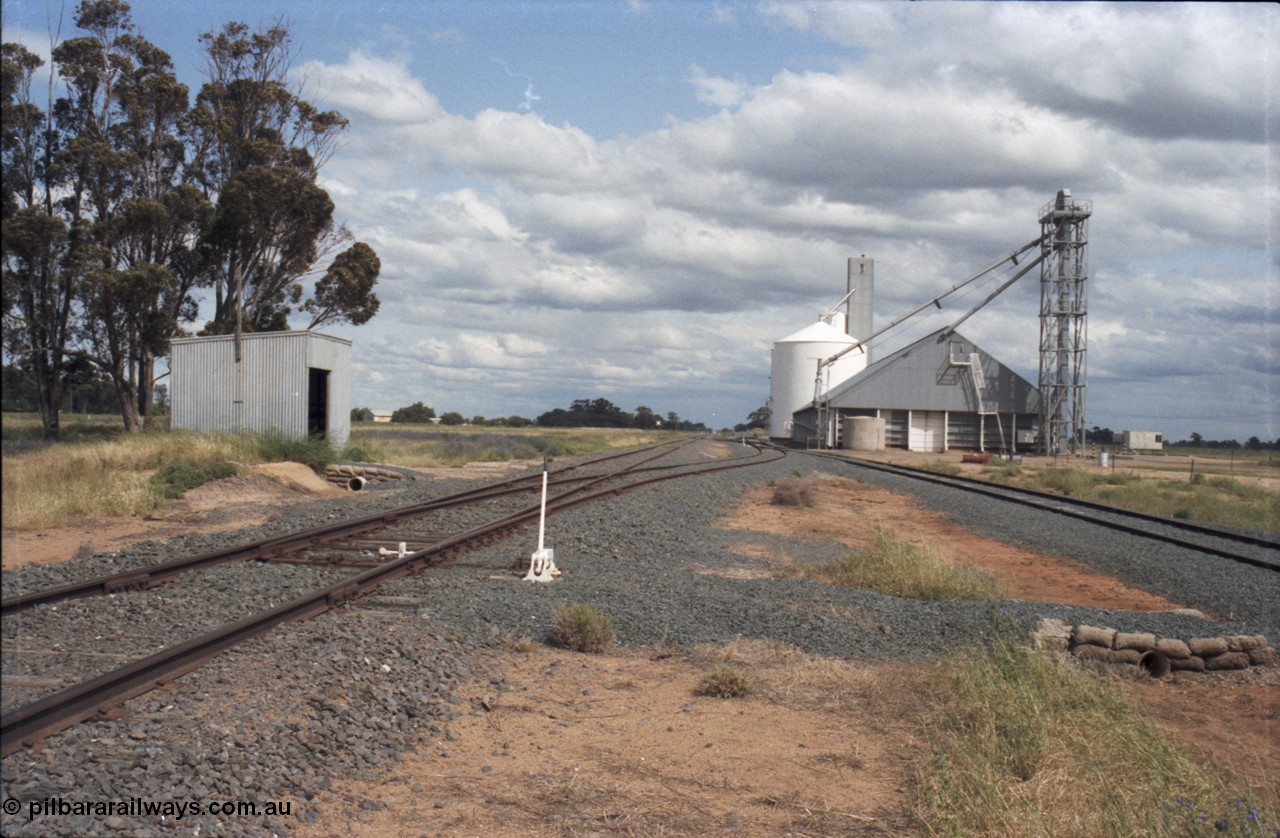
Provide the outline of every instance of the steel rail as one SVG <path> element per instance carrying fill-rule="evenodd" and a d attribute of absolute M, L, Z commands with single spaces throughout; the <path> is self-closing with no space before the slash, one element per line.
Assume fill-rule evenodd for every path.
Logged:
<path fill-rule="evenodd" d="M 534 490 L 533 481 L 541 475 L 524 475 L 502 482 L 460 492 L 426 502 L 368 515 L 264 540 L 64 585 L 11 597 L 0 601 L 0 617 L 38 605 L 134 590 L 145 590 L 165 584 L 186 573 L 236 561 L 263 560 L 280 557 L 324 543 L 349 538 L 394 524 L 421 517 L 432 512 Z M 689 440 L 665 441 L 604 456 L 553 470 L 549 473 L 560 475 L 656 448 L 686 444 Z M 552 484 L 557 485 L 592 480 L 591 476 L 560 476 Z"/>
<path fill-rule="evenodd" d="M 1203 524 L 1152 515 L 1086 500 L 1027 488 L 1002 486 L 970 478 L 940 474 L 910 467 L 821 452 L 807 451 L 805 453 L 873 470 L 951 487 L 1070 517 L 1130 534 L 1273 571 L 1280 572 L 1280 562 L 1257 557 L 1155 531 L 1151 529 L 1101 517 L 1096 513 L 1101 513 L 1270 550 L 1280 551 L 1280 541 Z"/>
<path fill-rule="evenodd" d="M 0 757 L 6 756 L 70 726 L 103 713 L 110 708 L 170 682 L 242 642 L 265 634 L 280 624 L 299 619 L 310 619 L 374 590 L 382 584 L 441 563 L 473 545 L 490 541 L 539 517 L 542 507 L 537 504 L 449 537 L 429 547 L 402 556 L 294 600 L 159 652 L 6 713 L 0 719 Z M 762 458 L 765 451 L 755 445 L 755 456 L 708 464 L 691 471 L 654 476 L 622 486 L 587 491 L 628 471 L 605 475 L 547 501 L 548 516 L 659 482 L 771 462 Z"/>

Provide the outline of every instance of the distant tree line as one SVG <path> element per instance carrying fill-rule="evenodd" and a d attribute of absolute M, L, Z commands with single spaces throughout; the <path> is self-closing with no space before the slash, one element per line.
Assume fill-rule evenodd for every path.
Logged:
<path fill-rule="evenodd" d="M 46 440 L 59 437 L 59 411 L 91 382 L 109 381 L 127 431 L 143 430 L 155 409 L 156 362 L 188 324 L 211 335 L 287 329 L 291 313 L 309 317 L 308 330 L 325 322 L 366 323 L 379 308 L 372 290 L 381 267 L 377 255 L 333 219 L 334 205 L 317 178 L 348 122 L 339 112 L 321 110 L 299 96 L 290 81 L 291 50 L 289 28 L 279 23 L 257 32 L 238 22 L 200 36 L 207 60 L 204 82 L 194 97 L 176 77 L 171 56 L 136 32 L 128 3 L 118 0 L 81 0 L 73 20 L 80 33 L 53 46 L 48 87 L 37 83 L 44 60 L 16 42 L 0 45 L 0 201 L 4 360 L 25 371 L 32 389 L 22 398 L 41 415 Z M 198 292 L 212 296 L 213 319 L 197 327 Z"/>
<path fill-rule="evenodd" d="M 1189 438 L 1176 441 L 1165 441 L 1164 448 L 1183 448 L 1241 450 L 1280 450 L 1280 440 L 1266 442 L 1255 436 L 1251 436 L 1242 444 L 1236 440 L 1207 440 L 1199 433 L 1193 432 Z M 1123 443 L 1123 433 L 1100 427 L 1094 426 L 1087 434 L 1088 441 L 1093 444 L 1104 445 L 1118 445 Z"/>
<path fill-rule="evenodd" d="M 568 409 L 556 408 L 540 415 L 533 420 L 517 415 L 495 418 L 474 416 L 469 419 L 456 412 L 446 412 L 438 416 L 434 409 L 420 401 L 393 411 L 390 418 L 392 423 L 418 423 L 435 422 L 442 425 L 462 425 L 501 427 L 596 427 L 658 429 L 700 432 L 707 432 L 708 428 L 703 423 L 682 420 L 674 410 L 663 415 L 647 407 L 637 407 L 633 413 L 625 411 L 603 398 L 574 400 Z M 768 408 L 761 408 L 750 415 L 750 425 L 736 427 L 740 430 L 750 427 L 766 427 L 768 423 Z M 373 411 L 366 407 L 352 409 L 351 421 L 373 421 Z"/>
<path fill-rule="evenodd" d="M 646 406 L 637 407 L 634 413 L 627 412 L 603 398 L 574 400 L 568 410 L 557 408 L 539 415 L 534 423 L 541 427 L 603 427 L 676 430 L 683 431 L 705 432 L 709 429 L 702 423 L 682 420 L 675 411 L 668 412 L 664 417 Z"/>

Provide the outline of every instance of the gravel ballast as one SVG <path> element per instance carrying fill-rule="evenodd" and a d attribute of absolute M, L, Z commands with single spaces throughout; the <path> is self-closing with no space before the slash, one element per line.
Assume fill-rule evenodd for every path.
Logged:
<path fill-rule="evenodd" d="M 713 644 L 746 637 L 782 641 L 812 654 L 869 659 L 929 657 L 1010 619 L 1030 628 L 1046 617 L 1169 638 L 1251 633 L 1280 638 L 1280 600 L 1275 574 L 1034 511 L 1011 511 L 997 502 L 795 453 L 777 463 L 658 484 L 550 519 L 546 538 L 565 574 L 555 584 L 525 584 L 509 568 L 536 547 L 536 530 L 469 554 L 456 565 L 390 583 L 368 602 L 301 624 L 291 624 L 233 650 L 169 688 L 133 700 L 123 719 L 82 724 L 52 737 L 42 751 L 16 753 L 3 761 L 4 796 L 18 801 L 19 813 L 2 817 L 4 835 L 283 835 L 314 817 L 312 801 L 340 777 L 378 777 L 404 750 L 428 742 L 447 749 L 457 684 L 476 675 L 503 684 L 476 653 L 522 638 L 546 640 L 555 609 L 576 602 L 589 603 L 609 615 L 621 646 Z M 1182 614 L 1119 611 L 1027 602 L 917 602 L 798 580 L 737 578 L 722 574 L 748 562 L 729 545 L 783 543 L 778 536 L 714 528 L 750 486 L 816 472 L 849 476 L 910 494 L 977 532 L 1065 558 L 1227 620 L 1213 622 Z M 234 564 L 207 574 L 215 596 L 186 583 L 149 593 L 117 595 L 114 608 L 98 614 L 84 601 L 4 618 L 5 646 L 98 650 L 101 655 L 132 655 L 198 632 L 329 580 L 334 571 Z M 5 597 L 325 523 L 351 514 L 351 503 L 319 502 L 291 510 L 280 520 L 242 533 L 199 536 L 4 574 Z M 419 480 L 360 499 L 360 514 L 449 494 L 476 484 Z M 136 801 L 200 804 L 202 812 L 169 817 L 77 813 L 65 807 L 107 801 Z M 846 552 L 833 543 L 785 541 L 787 552 L 799 561 L 818 561 Z M 28 654 L 4 672 L 51 680 L 38 655 Z M 257 804 L 258 814 L 212 815 L 210 803 L 240 801 Z M 6 710 L 39 694 L 5 684 Z M 263 814 L 272 801 L 290 804 L 288 815 Z M 28 819 L 34 805 L 67 812 Z M 160 614 L 157 594 L 178 608 Z M 208 612 L 218 590 L 228 599 Z M 99 656 L 96 671 L 112 668 Z M 355 809 L 382 805 L 360 800 Z"/>

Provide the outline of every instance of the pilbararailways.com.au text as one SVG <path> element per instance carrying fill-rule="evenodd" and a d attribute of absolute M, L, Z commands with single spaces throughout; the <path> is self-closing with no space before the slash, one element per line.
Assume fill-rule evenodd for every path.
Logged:
<path fill-rule="evenodd" d="M 291 816 L 292 801 L 237 801 L 151 800 L 140 798 L 101 800 L 82 800 L 60 797 L 53 797 L 23 801 L 10 797 L 3 804 L 4 813 L 16 816 L 25 809 L 29 821 L 44 817 L 61 816 L 120 817 L 161 817 L 179 820 L 188 816 L 198 817 L 204 815 L 237 817 Z"/>

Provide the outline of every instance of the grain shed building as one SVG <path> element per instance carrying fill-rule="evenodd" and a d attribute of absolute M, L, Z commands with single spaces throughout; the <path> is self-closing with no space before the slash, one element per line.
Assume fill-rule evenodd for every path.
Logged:
<path fill-rule="evenodd" d="M 238 360 L 234 335 L 182 338 L 171 341 L 172 427 L 204 431 L 249 431 L 298 439 L 310 436 L 325 436 L 335 448 L 346 447 L 350 432 L 351 370 L 351 341 L 307 331 L 247 334 L 241 337 Z"/>
<path fill-rule="evenodd" d="M 793 441 L 832 447 L 850 447 L 843 438 L 849 417 L 870 417 L 883 420 L 884 447 L 923 451 L 971 450 L 976 451 L 1014 451 L 1031 446 L 1038 432 L 1039 394 L 1036 387 L 958 333 L 940 330 L 874 363 L 841 384 L 831 386 L 821 411 L 812 405 L 793 413 Z"/>

